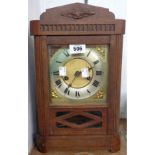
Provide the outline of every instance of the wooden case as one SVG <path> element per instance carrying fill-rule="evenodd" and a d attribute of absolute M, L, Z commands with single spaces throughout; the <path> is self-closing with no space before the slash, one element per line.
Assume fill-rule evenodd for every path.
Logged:
<path fill-rule="evenodd" d="M 40 20 L 34 20 L 30 22 L 31 35 L 34 35 L 35 43 L 35 54 L 36 76 L 36 97 L 38 120 L 38 131 L 36 139 L 37 148 L 42 152 L 46 152 L 50 149 L 77 149 L 84 150 L 97 148 L 110 150 L 112 152 L 117 152 L 120 148 L 120 140 L 118 128 L 119 126 L 120 91 L 121 69 L 122 47 L 123 36 L 125 29 L 125 21 L 116 19 L 113 13 L 108 11 L 108 9 L 80 3 L 76 3 L 49 9 L 40 16 Z M 57 44 L 61 45 L 76 44 L 108 44 L 110 48 L 109 51 L 109 65 L 108 80 L 107 105 L 95 105 L 71 106 L 49 106 L 49 99 L 48 62 L 48 45 L 55 45 Z M 75 124 L 68 120 L 72 117 L 80 116 L 91 120 L 81 124 Z M 95 123 L 99 123 L 101 124 L 99 128 L 95 127 Z M 59 124 L 63 123 L 64 127 L 60 128 Z"/>

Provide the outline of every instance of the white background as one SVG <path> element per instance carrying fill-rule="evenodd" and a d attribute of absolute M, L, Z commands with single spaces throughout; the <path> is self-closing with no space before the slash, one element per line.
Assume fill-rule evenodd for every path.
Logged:
<path fill-rule="evenodd" d="M 27 32 L 29 23 L 27 21 L 28 18 L 27 13 L 28 9 L 26 0 L 15 0 L 13 1 L 2 1 L 0 7 L 0 20 L 1 24 L 0 31 L 1 36 L 0 39 L 0 94 L 0 124 L 0 143 L 1 145 L 0 154 L 11 155 L 9 154 L 20 155 L 28 155 L 28 89 L 27 85 L 28 79 L 28 57 L 27 50 L 28 36 Z M 154 146 L 155 134 L 155 101 L 154 97 L 155 87 L 155 76 L 154 69 L 155 64 L 154 31 L 155 26 L 154 19 L 155 10 L 153 1 L 149 0 L 142 1 L 127 1 L 127 39 L 128 65 L 128 106 L 128 155 L 140 154 L 141 155 L 150 155 L 155 154 Z M 35 20 L 40 12 L 37 13 L 34 8 L 41 7 L 37 0 L 33 0 L 33 4 L 29 5 L 29 9 L 34 11 L 30 13 L 34 15 Z M 115 1 L 107 0 L 105 4 L 106 4 L 110 1 L 118 4 L 124 0 Z"/>

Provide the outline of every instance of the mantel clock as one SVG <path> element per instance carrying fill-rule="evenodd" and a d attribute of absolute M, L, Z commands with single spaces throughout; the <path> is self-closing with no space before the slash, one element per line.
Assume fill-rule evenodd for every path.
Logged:
<path fill-rule="evenodd" d="M 37 148 L 42 152 L 46 152 L 50 149 L 77 149 L 79 148 L 84 150 L 92 148 L 97 148 L 110 150 L 112 152 L 117 152 L 120 148 L 120 140 L 118 128 L 119 124 L 120 84 L 122 47 L 123 36 L 125 29 L 125 21 L 123 20 L 115 19 L 114 14 L 107 9 L 86 4 L 76 3 L 49 9 L 42 13 L 39 20 L 34 20 L 30 22 L 31 30 L 31 34 L 34 35 L 35 47 L 36 81 L 36 96 L 38 120 L 38 132 L 36 136 L 36 140 Z"/>

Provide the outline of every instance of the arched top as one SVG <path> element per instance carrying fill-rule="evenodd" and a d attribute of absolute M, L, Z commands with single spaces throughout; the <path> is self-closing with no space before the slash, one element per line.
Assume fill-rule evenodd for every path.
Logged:
<path fill-rule="evenodd" d="M 41 13 L 40 19 L 40 23 L 43 24 L 47 23 L 48 24 L 55 23 L 60 24 L 70 22 L 81 22 L 83 23 L 92 22 L 94 19 L 97 23 L 97 21 L 110 20 L 114 20 L 115 18 L 114 14 L 111 12 L 106 8 L 98 7 L 86 4 L 80 3 L 74 3 L 72 4 L 66 5 L 49 9 L 47 9 L 42 15 Z"/>
<path fill-rule="evenodd" d="M 111 34 L 123 34 L 125 30 L 125 21 L 120 19 L 115 19 L 115 17 L 113 13 L 109 11 L 109 9 L 86 4 L 78 3 L 74 3 L 72 4 L 66 5 L 48 9 L 47 8 L 46 12 L 42 13 L 40 17 L 40 20 L 37 20 L 31 21 L 31 34 L 36 35 L 101 35 L 106 34 L 104 35 Z"/>

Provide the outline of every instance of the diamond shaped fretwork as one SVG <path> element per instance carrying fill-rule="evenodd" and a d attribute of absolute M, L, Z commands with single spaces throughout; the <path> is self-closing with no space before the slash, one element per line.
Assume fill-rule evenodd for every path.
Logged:
<path fill-rule="evenodd" d="M 58 126 L 64 126 L 68 128 L 87 128 L 91 127 L 90 128 L 94 127 L 94 128 L 98 127 L 102 127 L 102 113 L 100 112 L 101 113 L 99 116 L 99 112 L 89 112 L 80 111 L 76 112 L 67 112 L 66 114 L 64 111 L 62 115 L 55 115 L 57 116 L 56 119 L 56 124 L 61 124 Z M 99 125 L 99 126 L 96 125 L 100 124 Z"/>
<path fill-rule="evenodd" d="M 81 115 L 76 115 L 72 117 L 71 117 L 65 120 L 67 121 L 78 125 L 88 122 L 92 120 L 91 118 L 85 117 Z"/>

